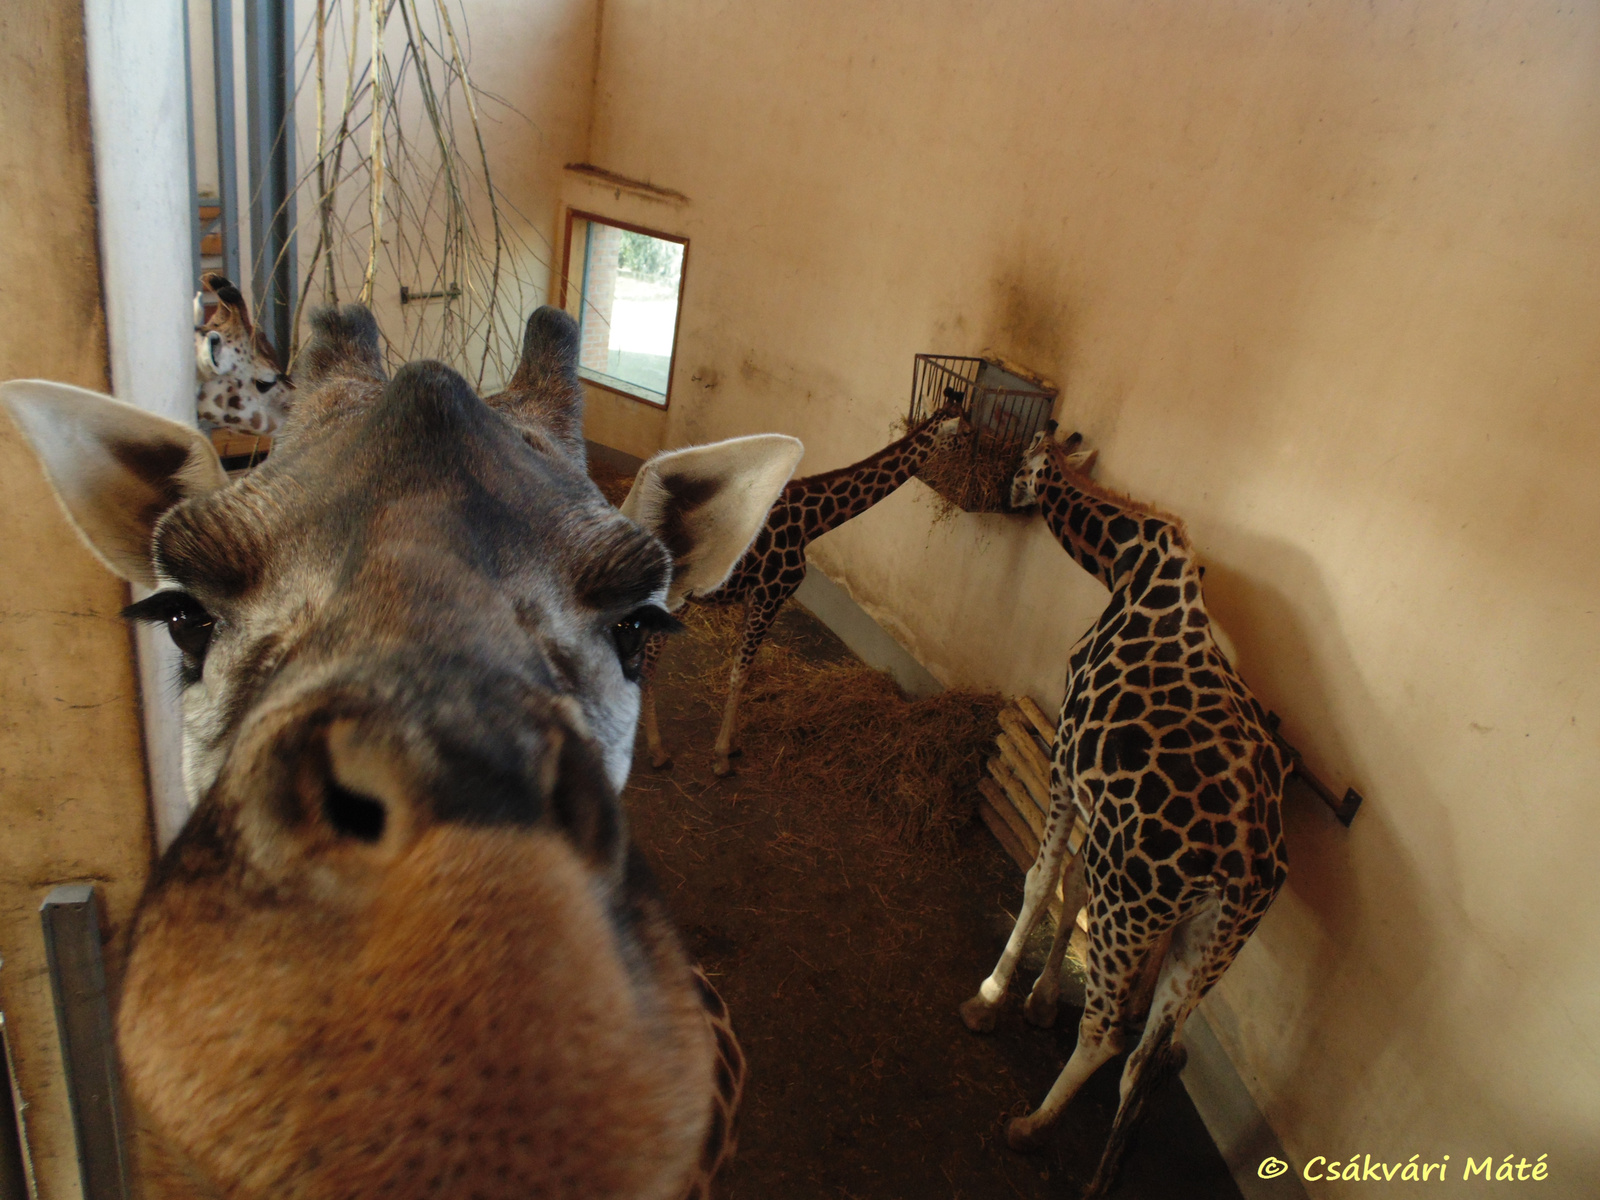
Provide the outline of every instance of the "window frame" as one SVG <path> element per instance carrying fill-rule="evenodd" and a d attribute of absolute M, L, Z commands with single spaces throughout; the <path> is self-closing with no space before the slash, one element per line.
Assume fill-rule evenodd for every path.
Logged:
<path fill-rule="evenodd" d="M 669 358 L 666 391 L 661 401 L 652 400 L 596 379 L 583 368 L 579 367 L 579 377 L 583 383 L 622 397 L 657 411 L 664 411 L 670 407 L 681 329 L 681 320 L 689 262 L 690 238 L 621 220 L 599 213 L 568 207 L 565 224 L 558 307 L 568 312 L 569 289 L 573 282 L 573 235 L 575 222 L 597 223 L 681 245 L 683 253 L 674 323 L 672 353 Z M 584 280 L 580 277 L 577 281 L 579 311 L 577 317 L 581 330 Z"/>

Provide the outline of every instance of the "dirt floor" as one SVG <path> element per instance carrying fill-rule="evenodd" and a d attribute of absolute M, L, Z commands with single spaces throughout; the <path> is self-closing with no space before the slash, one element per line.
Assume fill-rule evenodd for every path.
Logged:
<path fill-rule="evenodd" d="M 1067 1110 L 1049 1153 L 1024 1157 L 1004 1147 L 1003 1118 L 1023 1112 L 1043 1097 L 1073 1047 L 1077 1013 L 1064 1003 L 1057 1030 L 1037 1031 L 1022 1019 L 1019 1001 L 1033 974 L 1023 971 L 993 1035 L 967 1033 L 955 1011 L 994 965 L 1021 897 L 1021 872 L 976 818 L 956 826 L 946 845 L 905 844 L 859 795 L 822 794 L 797 787 L 761 737 L 747 737 L 736 775 L 718 781 L 710 759 L 723 693 L 703 686 L 708 667 L 720 674 L 717 645 L 703 631 L 674 637 L 657 676 L 663 737 L 676 762 L 669 771 L 652 772 L 641 740 L 627 799 L 635 837 L 652 862 L 688 943 L 726 998 L 750 1062 L 750 1081 L 739 1123 L 739 1156 L 722 1177 L 719 1194 L 734 1200 L 814 1200 L 819 1197 L 901 1198 L 1076 1197 L 1091 1177 L 1114 1114 L 1121 1060 L 1103 1069 Z M 1180 1084 L 1172 1084 L 1159 1098 L 1114 1195 L 1192 1200 L 1240 1196 Z M 820 661 L 849 658 L 848 650 L 797 605 L 789 605 L 769 640 Z"/>

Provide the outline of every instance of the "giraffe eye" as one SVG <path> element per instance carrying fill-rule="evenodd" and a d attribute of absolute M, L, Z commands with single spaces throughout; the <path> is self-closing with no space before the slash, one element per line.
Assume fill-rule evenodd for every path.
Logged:
<path fill-rule="evenodd" d="M 642 665 L 644 643 L 646 635 L 641 620 L 636 616 L 631 616 L 612 626 L 612 638 L 625 673 L 636 674 Z"/>
<path fill-rule="evenodd" d="M 264 394 L 270 391 L 277 383 L 277 377 L 264 379 L 262 378 L 257 378 L 253 381 L 255 387 L 259 393 Z"/>
<path fill-rule="evenodd" d="M 124 618 L 155 624 L 165 625 L 173 641 L 184 657 L 184 675 L 187 682 L 197 681 L 215 626 L 215 618 L 193 597 L 184 592 L 171 590 L 159 592 L 123 610 Z"/>
<path fill-rule="evenodd" d="M 641 678 L 648 639 L 653 635 L 680 631 L 684 627 L 667 611 L 654 605 L 646 605 L 632 612 L 611 626 L 610 635 L 625 677 L 635 683 Z"/>

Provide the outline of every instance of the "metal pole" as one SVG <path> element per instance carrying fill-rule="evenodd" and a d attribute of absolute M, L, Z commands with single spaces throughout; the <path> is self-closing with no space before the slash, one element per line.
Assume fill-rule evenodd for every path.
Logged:
<path fill-rule="evenodd" d="M 190 229 L 191 237 L 191 288 L 197 287 L 201 257 L 201 224 L 199 220 L 194 115 L 194 97 L 191 40 L 192 27 L 187 3 L 184 7 L 184 62 L 187 142 L 188 190 L 191 213 Z"/>
<path fill-rule="evenodd" d="M 237 190 L 235 73 L 234 69 L 233 0 L 212 0 L 212 28 L 219 183 L 224 275 L 237 285 L 241 282 L 239 256 L 239 214 Z"/>
<path fill-rule="evenodd" d="M 97 906 L 93 885 L 77 884 L 53 888 L 41 906 L 41 917 L 78 1154 L 84 1200 L 127 1200 L 129 1194 L 121 1113 L 120 1084 L 103 963 Z"/>
<path fill-rule="evenodd" d="M 0 1200 L 31 1200 L 20 1100 L 14 1078 L 4 1013 L 0 1011 Z"/>
<path fill-rule="evenodd" d="M 251 249 L 257 324 L 269 332 L 282 367 L 287 370 L 297 286 L 294 196 L 295 160 L 293 144 L 292 96 L 294 41 L 292 0 L 245 0 L 247 127 L 251 196 Z"/>

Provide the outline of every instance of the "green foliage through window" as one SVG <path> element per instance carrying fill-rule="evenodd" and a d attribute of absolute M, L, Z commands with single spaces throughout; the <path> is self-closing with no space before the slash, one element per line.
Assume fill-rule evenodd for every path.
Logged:
<path fill-rule="evenodd" d="M 668 285 L 676 284 L 681 271 L 683 248 L 681 244 L 631 231 L 622 231 L 618 263 L 620 272 L 641 279 Z"/>

